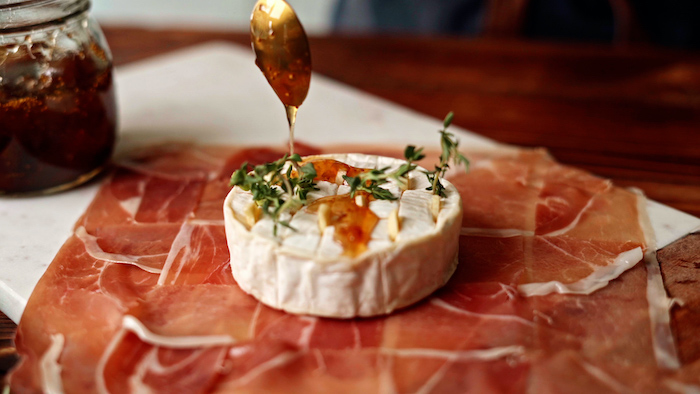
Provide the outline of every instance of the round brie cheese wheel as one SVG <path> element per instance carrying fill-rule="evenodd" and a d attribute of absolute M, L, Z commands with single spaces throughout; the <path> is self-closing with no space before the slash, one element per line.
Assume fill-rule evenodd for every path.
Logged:
<path fill-rule="evenodd" d="M 364 250 L 352 256 L 335 238 L 335 226 L 321 224 L 323 214 L 311 208 L 313 201 L 324 197 L 347 194 L 349 190 L 340 173 L 336 182 L 317 181 L 318 190 L 308 193 L 307 205 L 294 214 L 284 213 L 282 219 L 289 222 L 291 228 L 278 225 L 275 235 L 273 220 L 257 213 L 251 193 L 234 186 L 223 203 L 225 226 L 233 276 L 240 288 L 266 305 L 292 313 L 339 318 L 364 317 L 386 314 L 421 300 L 445 284 L 456 268 L 462 213 L 461 197 L 455 187 L 446 180 L 441 180 L 447 197 L 439 198 L 425 188 L 430 185 L 420 167 L 408 174 L 409 184 L 404 190 L 394 181 L 381 186 L 391 192 L 397 200 L 357 200 L 361 205 L 365 203 L 378 219 Z M 315 159 L 332 159 L 357 168 L 386 168 L 392 171 L 406 162 L 392 158 L 359 154 L 332 154 L 312 157 Z"/>

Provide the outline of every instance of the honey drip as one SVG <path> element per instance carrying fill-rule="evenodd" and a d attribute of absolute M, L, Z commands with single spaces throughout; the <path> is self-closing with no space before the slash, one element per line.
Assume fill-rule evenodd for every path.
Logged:
<path fill-rule="evenodd" d="M 256 57 L 256 63 L 285 107 L 290 131 L 289 146 L 291 155 L 293 150 L 294 129 L 298 107 L 302 104 L 308 93 L 311 75 L 311 60 L 309 46 L 303 27 L 297 18 L 292 8 L 284 0 L 259 0 L 255 7 L 251 19 L 251 40 Z"/>
<path fill-rule="evenodd" d="M 368 206 L 359 206 L 355 203 L 355 199 L 348 194 L 324 197 L 317 200 L 308 206 L 308 210 L 313 213 L 317 213 L 319 208 L 323 204 L 329 204 L 330 208 L 330 216 L 329 225 L 335 227 L 334 238 L 343 248 L 344 252 L 343 254 L 350 257 L 354 257 L 359 255 L 366 251 L 373 231 L 379 220 L 378 216 L 371 211 Z"/>
<path fill-rule="evenodd" d="M 296 119 L 296 115 L 299 107 L 291 106 L 285 106 L 289 128 L 289 153 L 290 155 L 294 154 L 294 131 Z"/>

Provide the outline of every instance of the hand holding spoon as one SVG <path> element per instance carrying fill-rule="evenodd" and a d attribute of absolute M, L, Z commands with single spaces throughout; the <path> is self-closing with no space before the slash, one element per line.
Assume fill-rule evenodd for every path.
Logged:
<path fill-rule="evenodd" d="M 303 102 L 307 95 L 310 83 L 311 71 L 311 60 L 308 40 L 301 24 L 291 6 L 283 0 L 259 0 L 255 5 L 251 18 L 251 41 L 256 57 L 256 64 L 260 69 L 285 107 L 290 130 L 289 148 L 290 154 L 294 154 L 294 126 L 298 108 Z"/>

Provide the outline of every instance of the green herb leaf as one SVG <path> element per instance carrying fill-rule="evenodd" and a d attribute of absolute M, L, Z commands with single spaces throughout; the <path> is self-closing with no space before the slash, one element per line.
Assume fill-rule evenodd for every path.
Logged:
<path fill-rule="evenodd" d="M 301 167 L 301 171 L 304 175 L 306 177 L 315 178 L 317 175 L 315 168 L 312 163 L 308 163 Z"/>
<path fill-rule="evenodd" d="M 298 162 L 302 161 L 302 159 L 300 155 L 295 153 L 296 154 L 292 154 L 288 159 L 291 161 Z"/>
<path fill-rule="evenodd" d="M 446 129 L 450 126 L 452 122 L 454 117 L 454 114 L 451 110 L 446 116 L 444 119 L 443 124 L 443 128 Z"/>

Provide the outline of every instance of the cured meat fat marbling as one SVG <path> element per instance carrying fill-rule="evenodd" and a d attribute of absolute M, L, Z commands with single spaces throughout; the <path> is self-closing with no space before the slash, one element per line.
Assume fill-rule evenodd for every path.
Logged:
<path fill-rule="evenodd" d="M 637 194 L 614 187 L 611 182 L 554 162 L 544 151 L 510 149 L 468 153 L 473 165 L 468 175 L 455 170 L 448 175 L 463 195 L 464 212 L 460 241 L 459 267 L 448 284 L 425 301 L 383 318 L 336 320 L 286 314 L 260 304 L 238 288 L 231 273 L 221 209 L 231 172 L 245 161 L 253 163 L 274 160 L 283 153 L 269 148 L 248 149 L 174 145 L 158 147 L 124 158 L 104 184 L 33 292 L 19 325 L 16 343 L 22 359 L 10 377 L 12 392 L 121 393 L 170 392 L 354 392 L 421 393 L 474 392 L 674 392 L 700 389 L 700 378 L 692 361 L 678 360 L 668 321 L 668 305 L 660 275 L 652 264 L 638 264 L 648 247 L 649 230 L 645 234 L 643 201 Z M 398 156 L 399 150 L 362 146 L 358 151 Z M 319 154 L 322 150 L 297 144 L 301 154 Z"/>

